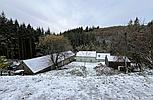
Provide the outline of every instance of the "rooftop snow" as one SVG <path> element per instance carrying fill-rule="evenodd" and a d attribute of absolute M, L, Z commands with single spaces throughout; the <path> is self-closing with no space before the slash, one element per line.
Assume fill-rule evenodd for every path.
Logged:
<path fill-rule="evenodd" d="M 30 68 L 33 73 L 36 73 L 54 64 L 51 62 L 50 55 L 46 55 L 46 56 L 39 57 L 25 60 L 22 61 Z M 66 51 L 68 52 L 63 52 L 62 55 L 64 54 L 66 56 L 64 57 L 63 56 L 57 61 L 59 62 L 63 60 L 64 60 L 64 58 L 68 58 L 75 55 L 72 51 Z"/>
<path fill-rule="evenodd" d="M 110 56 L 110 53 L 97 53 L 97 55 L 96 59 L 105 59 L 106 56 Z"/>
<path fill-rule="evenodd" d="M 96 51 L 81 51 L 77 52 L 76 56 L 83 57 L 96 57 Z"/>
<path fill-rule="evenodd" d="M 50 58 L 50 56 L 48 55 L 46 56 L 44 56 L 30 59 L 26 60 L 23 60 L 24 63 L 30 68 L 33 73 L 36 73 L 52 65 Z"/>
<path fill-rule="evenodd" d="M 125 57 L 123 56 L 107 56 L 108 60 L 109 61 L 114 62 L 116 61 L 120 62 L 124 62 Z M 126 56 L 126 62 L 130 62 L 130 61 Z"/>

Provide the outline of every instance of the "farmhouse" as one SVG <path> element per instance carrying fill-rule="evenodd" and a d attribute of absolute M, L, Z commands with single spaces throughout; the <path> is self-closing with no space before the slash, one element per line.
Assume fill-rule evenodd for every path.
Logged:
<path fill-rule="evenodd" d="M 77 62 L 97 62 L 96 57 L 96 51 L 81 51 L 77 52 L 77 53 L 75 58 Z"/>
<path fill-rule="evenodd" d="M 106 66 L 114 68 L 114 69 L 118 69 L 119 66 L 125 66 L 125 64 L 127 64 L 127 66 L 130 66 L 131 61 L 126 57 L 125 56 L 106 56 L 106 58 L 105 58 L 105 64 L 106 64 Z M 126 61 L 125 61 L 126 60 Z M 126 63 L 125 63 L 126 62 Z"/>
<path fill-rule="evenodd" d="M 50 55 L 46 55 L 46 56 L 39 57 L 25 60 L 22 61 L 18 68 L 18 69 L 22 70 L 22 69 L 24 70 L 24 74 L 35 74 L 44 72 L 48 71 L 52 69 L 53 63 L 51 61 Z M 68 52 L 62 52 L 59 60 L 58 61 L 58 66 L 62 66 L 69 63 L 74 60 L 74 58 L 75 54 L 71 51 L 66 51 Z"/>

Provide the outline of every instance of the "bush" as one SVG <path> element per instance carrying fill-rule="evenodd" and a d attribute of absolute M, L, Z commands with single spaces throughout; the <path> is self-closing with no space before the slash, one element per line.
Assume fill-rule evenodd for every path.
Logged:
<path fill-rule="evenodd" d="M 84 75 L 82 71 L 79 69 L 74 69 L 68 72 L 68 73 L 72 74 L 70 75 L 82 76 Z"/>
<path fill-rule="evenodd" d="M 102 75 L 112 75 L 119 74 L 119 71 L 117 70 L 113 70 L 115 69 L 102 65 L 95 67 L 97 75 L 99 76 Z"/>
<path fill-rule="evenodd" d="M 4 69 L 5 68 L 9 66 L 7 65 L 9 65 L 7 60 L 5 56 L 0 56 L 0 69 Z"/>

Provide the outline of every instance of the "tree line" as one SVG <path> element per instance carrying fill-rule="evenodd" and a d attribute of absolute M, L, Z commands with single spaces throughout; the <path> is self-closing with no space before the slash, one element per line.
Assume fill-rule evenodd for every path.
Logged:
<path fill-rule="evenodd" d="M 6 18 L 6 17 L 3 11 L 0 16 L 0 54 L 1 56 L 5 56 L 10 59 L 25 59 L 34 57 L 36 54 L 36 47 L 39 42 L 39 37 L 43 35 L 44 34 L 44 30 L 41 28 L 34 29 L 29 23 L 27 26 L 23 23 L 24 24 L 19 24 L 19 23 L 16 19 L 15 21 L 11 19 Z"/>
<path fill-rule="evenodd" d="M 46 32 L 44 29 L 39 27 L 36 29 L 33 28 L 30 24 L 26 25 L 24 24 L 26 23 L 19 24 L 18 20 L 7 19 L 3 11 L 0 16 L 0 56 L 6 56 L 6 58 L 13 59 L 25 59 L 32 58 L 38 55 L 36 54 L 38 53 L 42 53 L 42 56 L 44 52 L 40 52 L 42 51 L 39 45 L 39 38 L 42 37 L 49 35 L 61 35 L 67 38 L 70 43 L 75 51 L 80 47 L 80 48 L 85 50 L 84 46 L 86 46 L 91 43 L 94 43 L 95 39 L 95 34 L 91 31 L 96 28 L 94 27 L 86 27 L 86 28 L 84 31 L 82 27 L 66 31 L 60 34 L 51 33 L 49 27 Z M 98 28 L 100 27 L 95 27 Z M 90 34 L 88 33 L 91 32 Z"/>
<path fill-rule="evenodd" d="M 94 50 L 96 49 L 92 48 L 92 45 L 96 45 L 96 34 L 92 31 L 95 29 L 99 29 L 99 25 L 98 27 L 93 27 L 95 26 L 88 28 L 88 25 L 84 30 L 83 27 L 81 27 L 74 29 L 63 32 L 62 35 L 64 35 L 65 38 L 66 36 L 69 40 L 72 46 L 74 51 L 85 50 Z"/>

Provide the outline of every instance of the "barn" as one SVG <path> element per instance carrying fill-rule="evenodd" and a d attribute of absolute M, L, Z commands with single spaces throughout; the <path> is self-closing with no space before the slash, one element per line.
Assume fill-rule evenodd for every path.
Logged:
<path fill-rule="evenodd" d="M 24 74 L 26 74 L 30 75 L 44 72 L 48 71 L 52 69 L 53 63 L 51 61 L 50 55 L 45 55 L 47 56 L 43 56 L 35 58 L 24 60 L 22 61 L 18 67 L 18 69 L 22 70 L 21 69 L 25 70 L 24 71 Z M 62 52 L 61 55 L 60 59 L 58 61 L 58 66 L 62 66 L 69 63 L 74 60 L 74 58 L 75 54 L 71 51 L 65 51 L 67 52 Z"/>

